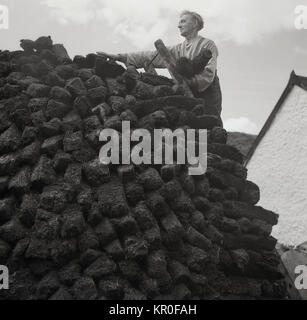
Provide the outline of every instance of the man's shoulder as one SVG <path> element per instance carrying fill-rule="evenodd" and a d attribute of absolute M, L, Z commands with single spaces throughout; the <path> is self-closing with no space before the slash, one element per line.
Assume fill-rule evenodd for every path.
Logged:
<path fill-rule="evenodd" d="M 207 49 L 211 50 L 212 52 L 216 52 L 216 55 L 219 55 L 219 51 L 217 47 L 217 46 L 213 40 L 206 38 L 201 36 L 200 40 L 201 42 L 201 47 Z"/>
<path fill-rule="evenodd" d="M 199 41 L 201 41 L 203 45 L 214 46 L 216 46 L 215 42 L 212 40 L 208 38 L 201 36 L 199 36 Z"/>

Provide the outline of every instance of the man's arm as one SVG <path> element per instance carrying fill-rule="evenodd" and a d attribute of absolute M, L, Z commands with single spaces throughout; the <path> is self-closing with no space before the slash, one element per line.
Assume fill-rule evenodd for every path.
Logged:
<path fill-rule="evenodd" d="M 195 89 L 199 92 L 201 92 L 207 89 L 212 83 L 214 79 L 216 72 L 217 64 L 218 50 L 214 42 L 213 41 L 209 41 L 204 47 L 204 48 L 209 49 L 212 53 L 212 57 L 209 61 L 207 65 L 204 69 L 204 71 L 199 74 L 195 75 L 192 79 L 188 80 L 188 83 L 191 88 Z"/>
<path fill-rule="evenodd" d="M 151 62 L 151 64 L 155 67 L 159 68 L 163 68 L 165 67 L 162 60 L 159 56 L 156 51 L 144 51 L 129 53 L 114 54 L 110 54 L 100 51 L 96 53 L 99 54 L 97 55 L 103 57 L 107 58 L 124 63 L 127 66 L 133 66 L 137 68 L 144 68 L 147 64 Z"/>
<path fill-rule="evenodd" d="M 163 62 L 159 57 L 158 55 L 155 59 L 156 54 L 158 53 L 155 51 L 139 51 L 141 52 L 136 52 L 125 54 L 126 56 L 126 65 L 129 66 L 134 66 L 137 68 L 144 68 L 151 60 L 152 62 L 152 66 L 156 68 L 164 67 Z"/>
<path fill-rule="evenodd" d="M 127 53 L 117 54 L 108 54 L 104 52 L 97 52 L 98 55 L 110 58 L 114 60 L 119 61 L 125 63 L 127 67 L 129 66 L 133 66 L 137 68 L 145 68 L 149 62 L 154 68 L 166 68 L 164 61 L 157 52 L 158 51 L 140 51 L 138 52 Z M 175 58 L 178 58 L 177 50 L 177 46 L 166 47 L 173 54 Z"/>
<path fill-rule="evenodd" d="M 141 51 L 139 52 L 130 53 L 124 54 L 119 55 L 121 56 L 125 56 L 126 60 L 126 64 L 127 66 L 132 65 L 136 67 L 137 68 L 144 68 L 151 61 L 151 65 L 155 68 L 166 68 L 165 62 L 164 61 L 157 52 L 158 51 Z M 177 57 L 177 46 L 171 46 L 166 48 L 173 54 L 176 59 Z"/>

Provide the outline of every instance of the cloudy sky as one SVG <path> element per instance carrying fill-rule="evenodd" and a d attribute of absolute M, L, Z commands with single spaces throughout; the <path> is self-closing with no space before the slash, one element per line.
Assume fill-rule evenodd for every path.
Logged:
<path fill-rule="evenodd" d="M 63 43 L 71 56 L 99 51 L 114 53 L 153 49 L 153 42 L 161 37 L 168 46 L 183 41 L 179 36 L 177 27 L 178 13 L 184 9 L 198 11 L 205 18 L 205 28 L 200 34 L 215 41 L 219 49 L 218 69 L 223 95 L 223 118 L 225 126 L 228 130 L 252 133 L 258 133 L 281 94 L 287 83 L 292 70 L 301 75 L 307 76 L 307 30 L 297 30 L 294 23 L 297 16 L 294 9 L 299 5 L 307 6 L 307 0 L 156 0 L 0 0 L 0 5 L 6 5 L 9 9 L 9 30 L 0 29 L 0 49 L 16 50 L 19 46 L 19 40 L 27 38 L 34 39 L 42 35 L 51 35 L 55 43 Z"/>

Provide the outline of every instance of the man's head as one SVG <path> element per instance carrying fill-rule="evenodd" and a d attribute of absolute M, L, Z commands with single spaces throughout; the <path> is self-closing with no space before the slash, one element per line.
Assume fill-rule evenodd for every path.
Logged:
<path fill-rule="evenodd" d="M 203 19 L 198 13 L 189 11 L 184 11 L 180 14 L 180 18 L 178 27 L 182 36 L 184 37 L 188 36 L 192 34 L 197 34 L 202 28 L 203 30 L 204 23 Z"/>

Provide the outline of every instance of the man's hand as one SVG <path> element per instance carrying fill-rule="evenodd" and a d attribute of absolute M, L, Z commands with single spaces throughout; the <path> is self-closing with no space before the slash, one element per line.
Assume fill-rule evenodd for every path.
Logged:
<path fill-rule="evenodd" d="M 118 55 L 110 54 L 103 52 L 97 52 L 97 55 L 103 57 L 108 58 L 114 60 L 118 60 Z"/>
<path fill-rule="evenodd" d="M 108 58 L 112 60 L 119 61 L 125 63 L 126 63 L 127 59 L 126 55 L 120 54 L 115 54 L 117 55 L 111 54 L 110 54 L 103 52 L 97 52 L 97 55 L 103 57 Z"/>

